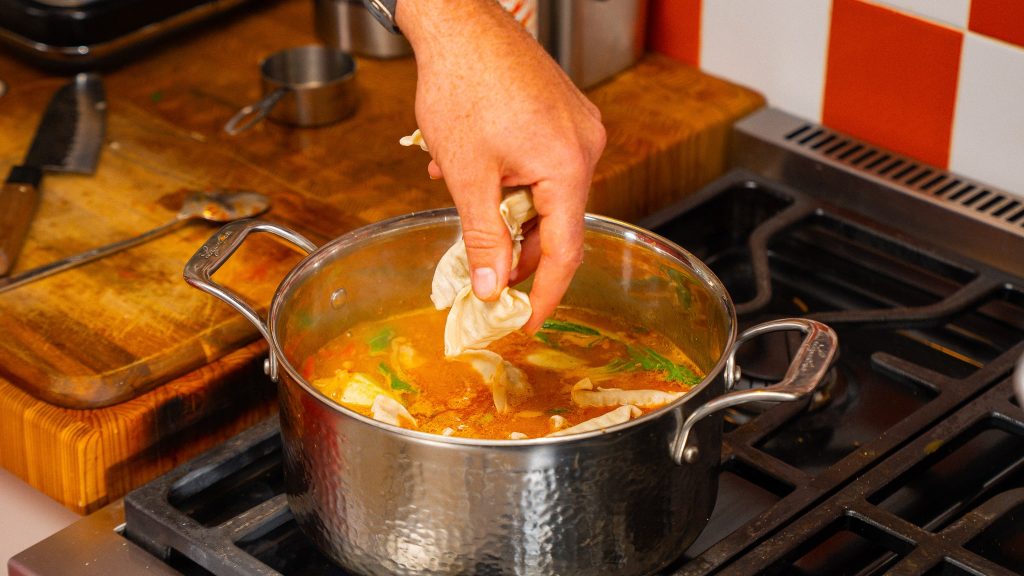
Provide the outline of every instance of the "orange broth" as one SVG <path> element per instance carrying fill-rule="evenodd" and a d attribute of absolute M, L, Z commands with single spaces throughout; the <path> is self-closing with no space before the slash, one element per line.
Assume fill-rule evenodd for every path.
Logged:
<path fill-rule="evenodd" d="M 572 387 L 584 377 L 591 377 L 594 387 L 655 390 L 673 393 L 686 392 L 704 377 L 697 367 L 675 344 L 659 333 L 584 309 L 561 307 L 540 332 L 532 337 L 518 330 L 487 347 L 527 374 L 533 394 L 503 414 L 496 411 L 491 392 L 480 375 L 468 362 L 445 358 L 443 348 L 444 327 L 448 311 L 428 308 L 378 321 L 357 324 L 322 347 L 303 365 L 303 377 L 330 398 L 355 411 L 370 417 L 370 407 L 341 403 L 344 383 L 333 377 L 338 369 L 365 375 L 389 395 L 403 404 L 416 421 L 418 431 L 472 438 L 508 439 L 514 431 L 534 439 L 551 433 L 551 415 L 561 415 L 570 427 L 613 410 L 616 406 L 595 408 L 575 406 L 571 398 Z M 536 365 L 536 355 L 555 358 L 558 369 Z M 641 407 L 645 413 L 660 407 Z"/>

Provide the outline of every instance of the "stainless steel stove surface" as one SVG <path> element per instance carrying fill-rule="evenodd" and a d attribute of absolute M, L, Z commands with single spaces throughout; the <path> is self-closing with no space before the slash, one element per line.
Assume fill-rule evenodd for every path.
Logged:
<path fill-rule="evenodd" d="M 741 122 L 735 130 L 737 168 L 685 201 L 640 223 L 684 246 L 710 265 L 732 294 L 743 327 L 771 318 L 798 315 L 825 321 L 840 334 L 841 355 L 825 386 L 806 403 L 756 406 L 727 414 L 718 499 L 707 528 L 664 574 L 939 575 L 1008 575 L 1024 572 L 1024 411 L 1014 402 L 1010 376 L 1016 359 L 1024 352 L 1024 200 L 912 162 L 769 108 Z M 76 573 L 295 574 L 345 574 L 312 547 L 292 520 L 285 497 L 276 420 L 271 420 L 131 493 L 127 498 L 12 559 L 11 574 L 46 574 L 69 570 L 68 555 Z M 797 342 L 781 335 L 751 342 L 741 352 L 742 386 L 757 386 L 779 379 Z"/>

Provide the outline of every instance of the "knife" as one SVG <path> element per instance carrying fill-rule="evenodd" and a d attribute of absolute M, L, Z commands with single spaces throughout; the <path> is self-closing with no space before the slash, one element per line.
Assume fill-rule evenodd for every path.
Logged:
<path fill-rule="evenodd" d="M 38 204 L 40 185 L 44 171 L 72 172 L 90 174 L 95 171 L 104 135 L 106 108 L 105 94 L 101 78 L 94 73 L 80 73 L 68 84 L 62 87 L 55 93 L 43 115 L 30 148 L 22 164 L 12 167 L 0 191 L 0 276 L 8 274 L 19 253 Z"/>

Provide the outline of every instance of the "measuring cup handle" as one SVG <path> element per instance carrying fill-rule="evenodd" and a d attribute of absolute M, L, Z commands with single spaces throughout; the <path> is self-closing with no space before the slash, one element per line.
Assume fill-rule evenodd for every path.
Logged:
<path fill-rule="evenodd" d="M 212 276 L 241 245 L 246 236 L 251 232 L 259 231 L 271 233 L 291 242 L 309 253 L 316 251 L 316 246 L 304 237 L 289 229 L 265 221 L 249 219 L 230 223 L 224 226 L 209 239 L 187 262 L 183 272 L 184 279 L 188 284 L 214 296 L 229 304 L 256 326 L 271 347 L 269 358 L 268 374 L 273 381 L 277 382 L 277 362 L 269 329 L 254 308 L 242 299 L 242 297 L 213 281 Z"/>
<path fill-rule="evenodd" d="M 278 88 L 267 95 L 257 103 L 248 105 L 239 110 L 224 126 L 224 131 L 231 135 L 236 135 L 248 129 L 265 118 L 280 99 L 285 95 L 286 88 Z"/>

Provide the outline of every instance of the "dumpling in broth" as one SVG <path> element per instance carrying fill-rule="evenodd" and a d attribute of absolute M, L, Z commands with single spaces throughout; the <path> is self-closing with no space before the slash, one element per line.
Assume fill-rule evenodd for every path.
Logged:
<path fill-rule="evenodd" d="M 510 407 L 518 404 L 532 393 L 527 377 L 519 368 L 504 360 L 496 353 L 486 350 L 467 350 L 459 358 L 468 360 L 475 370 L 483 377 L 484 381 L 491 390 L 495 408 L 498 413 L 507 413 Z"/>
<path fill-rule="evenodd" d="M 595 388 L 589 378 L 585 378 L 573 386 L 571 396 L 572 402 L 581 407 L 601 407 L 630 405 L 648 408 L 663 406 L 672 402 L 685 394 L 685 392 L 667 392 L 659 390 L 645 389 L 638 389 L 626 390 L 618 388 Z"/>

